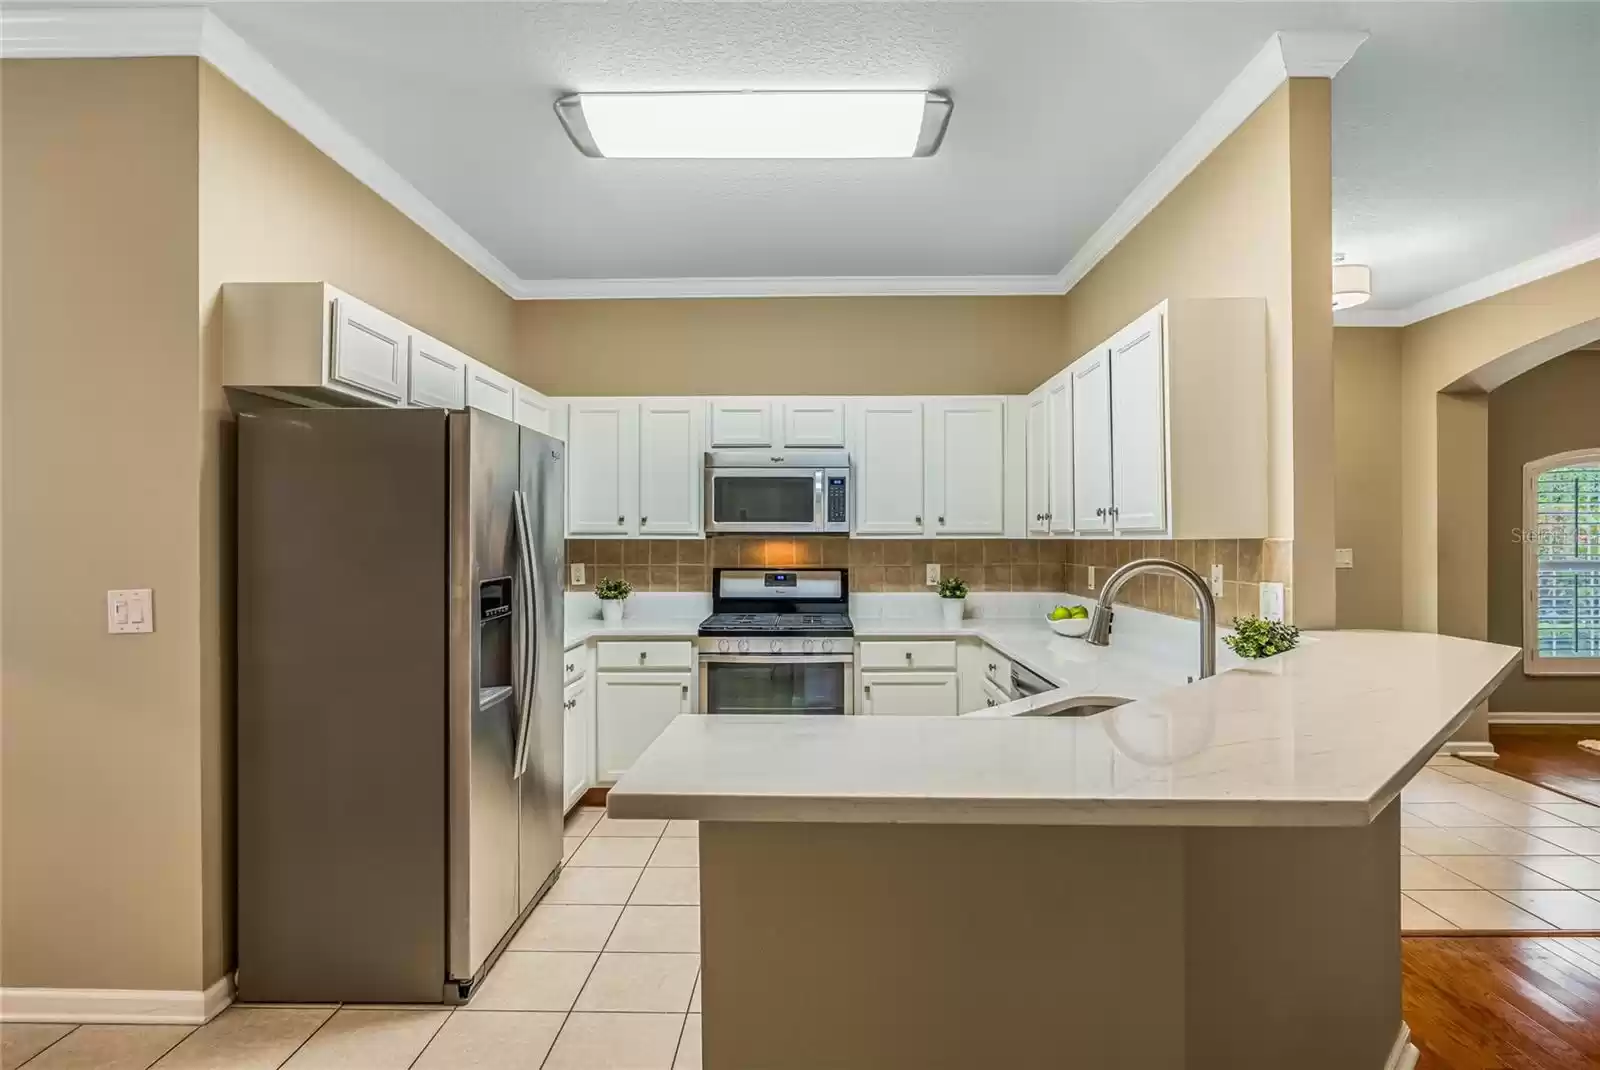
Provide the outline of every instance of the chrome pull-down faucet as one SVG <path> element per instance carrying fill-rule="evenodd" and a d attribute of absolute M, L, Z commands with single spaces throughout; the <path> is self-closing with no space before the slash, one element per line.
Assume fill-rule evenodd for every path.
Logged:
<path fill-rule="evenodd" d="M 1192 590 L 1198 603 L 1200 632 L 1200 678 L 1215 676 L 1215 646 L 1216 640 L 1215 601 L 1206 581 L 1194 570 L 1177 562 L 1159 558 L 1142 558 L 1121 566 L 1112 572 L 1104 581 L 1085 640 L 1093 645 L 1110 646 L 1113 611 L 1112 602 L 1123 585 L 1134 576 L 1150 571 L 1170 573 L 1186 583 Z"/>

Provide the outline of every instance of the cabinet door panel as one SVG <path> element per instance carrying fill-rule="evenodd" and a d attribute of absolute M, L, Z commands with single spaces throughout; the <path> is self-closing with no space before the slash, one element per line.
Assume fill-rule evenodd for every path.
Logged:
<path fill-rule="evenodd" d="M 409 341 L 409 404 L 413 406 L 457 409 L 465 406 L 467 358 L 458 351 L 420 332 L 412 332 Z"/>
<path fill-rule="evenodd" d="M 713 448 L 769 447 L 773 445 L 771 402 L 765 399 L 721 399 L 712 401 L 712 428 L 711 439 Z"/>
<path fill-rule="evenodd" d="M 1112 505 L 1112 452 L 1109 355 L 1105 350 L 1080 359 L 1071 366 L 1074 528 L 1079 532 L 1111 531 L 1109 510 Z"/>
<path fill-rule="evenodd" d="M 621 777 L 675 717 L 690 711 L 689 693 L 692 680 L 688 674 L 602 673 L 596 676 L 597 779 L 608 784 Z"/>
<path fill-rule="evenodd" d="M 845 414 L 843 402 L 835 400 L 806 398 L 783 401 L 783 444 L 785 448 L 842 448 L 845 443 Z"/>
<path fill-rule="evenodd" d="M 555 429 L 553 417 L 554 403 L 540 392 L 517 383 L 515 387 L 515 418 L 517 423 L 527 428 L 547 434 L 553 434 Z"/>
<path fill-rule="evenodd" d="M 576 805 L 591 784 L 593 773 L 593 765 L 590 747 L 591 741 L 592 708 L 587 680 L 581 679 L 565 687 L 563 703 L 564 713 L 564 748 L 563 769 L 564 809 L 569 810 Z"/>
<path fill-rule="evenodd" d="M 334 300 L 335 329 L 329 368 L 329 378 L 375 398 L 396 404 L 403 403 L 406 397 L 406 375 L 410 331 L 403 323 L 353 298 L 341 296 Z"/>
<path fill-rule="evenodd" d="M 865 715 L 886 716 L 955 716 L 959 714 L 958 678 L 956 672 L 928 673 L 862 673 L 862 710 Z"/>
<path fill-rule="evenodd" d="M 1074 462 L 1071 376 L 1063 376 L 1050 385 L 1048 392 L 1049 427 L 1047 449 L 1049 457 L 1049 481 L 1046 512 L 1049 531 L 1055 534 L 1071 533 L 1074 529 Z"/>
<path fill-rule="evenodd" d="M 900 398 L 862 401 L 856 415 L 855 443 L 852 448 L 853 474 L 857 484 L 856 534 L 921 534 L 923 530 L 924 454 L 923 447 L 923 403 Z"/>
<path fill-rule="evenodd" d="M 1025 488 L 1026 530 L 1031 535 L 1047 534 L 1051 530 L 1049 514 L 1051 503 L 1052 466 L 1050 397 L 1046 389 L 1042 388 L 1028 397 L 1025 438 Z"/>
<path fill-rule="evenodd" d="M 702 430 L 703 401 L 641 401 L 639 413 L 639 534 L 644 535 L 696 535 L 702 531 L 701 492 L 703 467 Z"/>
<path fill-rule="evenodd" d="M 637 405 L 634 401 L 572 401 L 568 421 L 568 533 L 624 535 L 636 532 L 637 472 Z"/>
<path fill-rule="evenodd" d="M 467 404 L 472 407 L 509 420 L 515 419 L 515 382 L 501 373 L 476 361 L 472 361 L 469 367 L 467 390 Z"/>
<path fill-rule="evenodd" d="M 934 513 L 933 533 L 959 535 L 999 535 L 1004 533 L 1004 400 L 997 398 L 943 399 L 930 403 L 930 461 L 927 475 L 933 498 L 928 503 Z"/>
<path fill-rule="evenodd" d="M 1161 314 L 1147 315 L 1113 341 L 1111 352 L 1111 388 L 1114 527 L 1120 532 L 1162 531 L 1166 526 L 1166 449 L 1164 371 Z"/>

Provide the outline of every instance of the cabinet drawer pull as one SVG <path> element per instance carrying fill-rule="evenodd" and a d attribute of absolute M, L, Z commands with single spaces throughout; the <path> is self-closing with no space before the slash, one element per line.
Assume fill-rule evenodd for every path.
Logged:
<path fill-rule="evenodd" d="M 989 663 L 987 667 L 989 672 L 997 672 L 998 666 L 994 663 Z"/>
<path fill-rule="evenodd" d="M 647 652 L 641 651 L 639 654 L 639 662 L 642 664 L 646 662 L 647 658 Z"/>
<path fill-rule="evenodd" d="M 905 654 L 905 659 L 908 664 L 912 663 L 913 659 L 913 653 L 908 650 Z"/>
<path fill-rule="evenodd" d="M 568 673 L 572 673 L 575 669 L 575 664 L 571 663 L 567 663 L 564 670 Z"/>

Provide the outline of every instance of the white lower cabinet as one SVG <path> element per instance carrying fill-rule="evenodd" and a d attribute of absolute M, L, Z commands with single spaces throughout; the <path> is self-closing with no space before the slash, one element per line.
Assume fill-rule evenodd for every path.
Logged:
<path fill-rule="evenodd" d="M 594 699 L 596 716 L 596 780 L 608 786 L 623 775 L 673 719 L 692 710 L 693 675 L 687 672 L 616 671 L 597 673 Z"/>
<path fill-rule="evenodd" d="M 984 700 L 984 708 L 994 708 L 1013 701 L 1010 696 L 992 683 L 986 681 L 983 688 Z"/>
<path fill-rule="evenodd" d="M 956 671 L 934 672 L 872 671 L 862 673 L 860 710 L 863 715 L 896 716 L 955 716 L 960 713 L 958 679 Z"/>
<path fill-rule="evenodd" d="M 570 811 L 593 784 L 594 772 L 594 703 L 587 675 L 565 686 L 563 701 L 564 723 L 564 809 Z"/>

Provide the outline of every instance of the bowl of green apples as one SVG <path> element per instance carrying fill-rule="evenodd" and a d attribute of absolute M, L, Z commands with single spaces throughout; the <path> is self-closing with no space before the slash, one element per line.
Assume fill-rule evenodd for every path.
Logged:
<path fill-rule="evenodd" d="M 1083 606 L 1068 606 L 1058 605 L 1048 614 L 1047 619 L 1052 630 L 1058 635 L 1075 638 L 1084 636 L 1089 631 L 1090 619 L 1089 609 Z"/>

